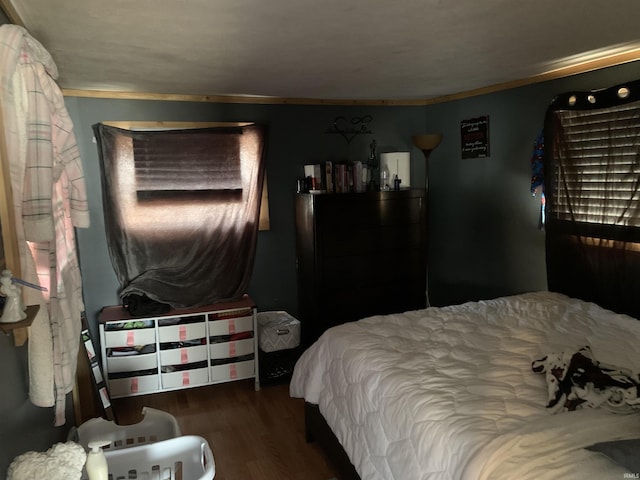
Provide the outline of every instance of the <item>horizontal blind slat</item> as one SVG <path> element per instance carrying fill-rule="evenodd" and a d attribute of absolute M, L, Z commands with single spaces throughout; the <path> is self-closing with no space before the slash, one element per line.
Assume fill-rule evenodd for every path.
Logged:
<path fill-rule="evenodd" d="M 640 106 L 636 103 L 620 107 L 587 111 L 569 111 L 557 112 L 562 131 L 562 141 L 558 144 L 555 175 L 557 192 L 550 213 L 558 218 L 575 220 L 580 222 L 635 226 L 639 221 L 633 218 L 640 209 L 639 187 L 640 183 Z"/>

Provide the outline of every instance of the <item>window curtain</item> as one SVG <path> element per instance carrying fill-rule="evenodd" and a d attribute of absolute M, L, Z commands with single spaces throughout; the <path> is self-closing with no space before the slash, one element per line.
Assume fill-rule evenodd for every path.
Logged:
<path fill-rule="evenodd" d="M 247 293 L 254 262 L 263 182 L 266 131 L 264 126 L 224 127 L 184 130 L 135 131 L 97 124 L 93 127 L 98 146 L 102 180 L 104 217 L 109 251 L 114 269 L 121 286 L 120 295 L 121 300 L 130 295 L 142 295 L 175 308 L 194 307 L 225 301 L 235 300 Z"/>
<path fill-rule="evenodd" d="M 640 318 L 640 223 L 640 80 L 602 90 L 586 92 L 568 92 L 557 97 L 549 107 L 545 120 L 546 250 L 548 289 L 596 303 L 606 308 Z"/>

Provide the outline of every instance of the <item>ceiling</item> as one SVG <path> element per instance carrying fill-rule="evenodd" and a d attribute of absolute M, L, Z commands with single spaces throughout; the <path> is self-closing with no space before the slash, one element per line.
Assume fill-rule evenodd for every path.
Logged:
<path fill-rule="evenodd" d="M 539 81 L 640 58 L 640 3 L 636 0 L 539 0 L 533 1 L 487 0 L 167 0 L 0 0 L 0 5 L 14 23 L 21 24 L 52 54 L 60 72 L 58 82 L 62 89 L 206 96 L 274 97 L 279 99 L 378 100 L 408 103 L 477 93 Z"/>

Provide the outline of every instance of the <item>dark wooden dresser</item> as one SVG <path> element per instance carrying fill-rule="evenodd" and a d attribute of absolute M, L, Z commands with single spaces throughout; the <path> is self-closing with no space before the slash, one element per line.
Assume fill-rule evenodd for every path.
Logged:
<path fill-rule="evenodd" d="M 356 193 L 322 194 L 296 194 L 295 206 L 299 311 L 303 344 L 307 346 L 317 339 L 326 329 L 339 324 L 377 314 L 388 314 L 426 307 L 427 243 L 427 210 L 425 189 Z"/>

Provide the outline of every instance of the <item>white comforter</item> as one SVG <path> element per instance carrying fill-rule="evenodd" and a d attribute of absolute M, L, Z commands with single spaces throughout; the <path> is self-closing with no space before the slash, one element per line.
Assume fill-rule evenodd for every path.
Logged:
<path fill-rule="evenodd" d="M 595 305 L 545 291 L 456 306 L 372 317 L 330 329 L 304 353 L 296 365 L 290 388 L 291 395 L 319 405 L 320 411 L 344 447 L 362 480 L 478 479 L 622 479 L 626 471 L 603 456 L 582 448 L 600 441 L 640 437 L 640 414 L 616 415 L 603 410 L 587 409 L 553 415 L 545 409 L 547 394 L 544 375 L 532 373 L 531 362 L 549 352 L 572 351 L 589 344 L 599 362 L 640 370 L 640 321 L 602 309 Z"/>

